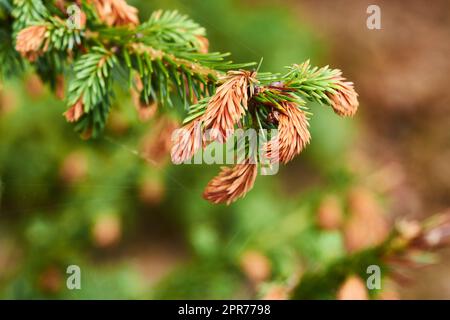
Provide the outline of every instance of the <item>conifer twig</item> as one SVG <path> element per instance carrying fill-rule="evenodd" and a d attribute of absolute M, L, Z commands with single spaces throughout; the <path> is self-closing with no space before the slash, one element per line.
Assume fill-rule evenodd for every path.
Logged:
<path fill-rule="evenodd" d="M 254 67 L 255 63 L 234 64 L 227 58 L 228 54 L 209 52 L 205 29 L 187 17 L 175 11 L 157 11 L 140 24 L 137 9 L 127 4 L 125 0 L 80 0 L 76 1 L 2 0 L 0 4 L 0 39 L 6 40 L 0 46 L 0 63 L 2 76 L 17 74 L 26 60 L 34 67 L 39 76 L 61 95 L 62 89 L 67 81 L 66 98 L 67 110 L 64 114 L 67 120 L 74 123 L 76 129 L 86 137 L 100 136 L 114 100 L 115 86 L 129 88 L 141 108 L 158 104 L 157 112 L 164 112 L 166 108 L 181 104 L 185 110 L 185 131 L 188 135 L 177 142 L 172 153 L 174 162 L 182 162 L 190 158 L 198 150 L 205 147 L 212 141 L 226 142 L 236 127 L 244 129 L 279 129 L 279 135 L 267 145 L 266 152 L 272 163 L 291 161 L 309 143 L 310 137 L 308 129 L 309 101 L 331 107 L 339 116 L 353 116 L 358 108 L 357 96 L 352 83 L 345 80 L 338 69 L 312 67 L 308 61 L 298 65 L 290 66 L 284 75 L 258 72 L 247 68 Z M 229 203 L 244 195 L 253 186 L 253 175 L 248 175 L 249 179 L 236 188 L 220 188 L 224 194 L 213 198 Z M 208 141 L 193 142 L 195 132 L 202 134 L 211 128 L 212 132 Z M 274 144 L 281 141 L 279 158 L 274 157 Z M 78 6 L 74 17 L 67 14 L 74 4 Z M 226 181 L 232 186 L 241 183 L 232 179 L 231 175 Z M 211 184 L 205 191 L 205 195 L 212 193 Z"/>

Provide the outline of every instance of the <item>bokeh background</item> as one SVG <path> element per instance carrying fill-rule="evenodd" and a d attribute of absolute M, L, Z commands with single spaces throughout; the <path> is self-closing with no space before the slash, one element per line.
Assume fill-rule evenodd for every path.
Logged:
<path fill-rule="evenodd" d="M 229 206 L 213 206 L 201 198 L 204 185 L 217 173 L 218 167 L 195 165 L 173 166 L 159 149 L 164 119 L 141 121 L 129 96 L 120 94 L 103 137 L 88 141 L 83 141 L 63 119 L 64 106 L 30 71 L 25 78 L 5 82 L 0 92 L 0 298 L 154 299 L 187 298 L 282 298 L 304 271 L 316 268 L 385 237 L 395 220 L 404 217 L 417 219 L 448 210 L 450 206 L 450 95 L 447 87 L 450 73 L 450 4 L 447 0 L 423 1 L 388 1 L 190 0 L 128 1 L 139 8 L 142 21 L 155 9 L 176 9 L 190 16 L 207 29 L 211 51 L 231 52 L 237 62 L 258 61 L 264 56 L 263 70 L 282 72 L 284 66 L 310 59 L 313 64 L 339 68 L 353 81 L 360 96 L 360 110 L 354 119 L 339 119 L 329 110 L 315 105 L 311 122 L 312 144 L 293 163 L 282 167 L 277 176 L 259 176 L 253 190 L 243 199 Z M 450 254 L 444 250 L 437 265 L 410 272 L 408 282 L 391 282 L 390 298 L 450 298 Z M 73 264 L 80 266 L 82 273 L 82 290 L 69 291 L 66 287 L 66 267 Z M 381 6 L 382 30 L 368 30 L 366 9 L 370 3 Z M 336 298 L 335 293 L 323 292 L 319 297 Z"/>

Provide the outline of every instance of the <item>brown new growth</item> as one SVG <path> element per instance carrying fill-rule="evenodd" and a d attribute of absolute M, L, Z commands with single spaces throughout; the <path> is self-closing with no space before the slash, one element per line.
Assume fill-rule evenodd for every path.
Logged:
<path fill-rule="evenodd" d="M 311 137 L 308 128 L 309 124 L 305 112 L 298 108 L 296 104 L 286 102 L 281 105 L 286 112 L 278 114 L 278 135 L 270 140 L 264 147 L 266 156 L 270 161 L 272 163 L 286 163 L 290 161 L 303 150 L 303 149 L 309 142 Z"/>
<path fill-rule="evenodd" d="M 205 130 L 209 130 L 211 140 L 216 140 L 222 143 L 234 132 L 234 126 L 242 118 L 248 107 L 248 101 L 254 92 L 254 88 L 253 84 L 257 81 L 255 72 L 241 70 L 239 71 L 229 71 L 224 78 L 224 83 L 219 87 L 214 95 L 209 102 L 207 109 L 203 117 L 204 120 Z"/>
<path fill-rule="evenodd" d="M 31 61 L 35 61 L 39 55 L 43 52 L 45 52 L 45 48 L 41 49 L 45 38 L 46 37 L 47 27 L 43 25 L 34 25 L 23 29 L 18 33 L 16 41 L 16 49 L 22 56 Z"/>
<path fill-rule="evenodd" d="M 257 165 L 248 160 L 244 163 L 235 165 L 234 167 L 222 167 L 220 173 L 209 182 L 203 194 L 204 199 L 216 204 L 221 203 L 225 203 L 228 205 L 235 201 L 239 198 L 244 196 L 247 192 L 251 190 L 255 181 L 257 173 Z"/>
<path fill-rule="evenodd" d="M 204 133 L 208 133 L 208 140 L 212 141 L 217 140 L 223 143 L 234 131 L 234 126 L 240 119 L 247 109 L 248 99 L 253 93 L 253 83 L 256 82 L 256 74 L 252 72 L 242 70 L 240 71 L 230 71 L 224 79 L 224 83 L 218 88 L 215 94 L 210 101 L 204 115 L 189 123 L 179 130 L 175 137 L 171 154 L 172 160 L 175 164 L 179 164 L 191 158 L 195 153 L 198 150 L 207 143 Z"/>
<path fill-rule="evenodd" d="M 203 143 L 201 124 L 202 123 L 198 120 L 189 123 L 176 131 L 172 137 L 173 146 L 171 152 L 171 159 L 174 164 L 180 164 L 188 160 L 202 147 Z"/>
<path fill-rule="evenodd" d="M 352 82 L 347 82 L 341 75 L 340 71 L 333 79 L 337 88 L 335 88 L 335 93 L 327 93 L 327 95 L 330 99 L 332 103 L 332 107 L 336 114 L 343 116 L 353 116 L 356 112 L 358 108 L 359 103 L 357 99 L 358 95 L 354 89 Z"/>
<path fill-rule="evenodd" d="M 64 114 L 65 117 L 68 122 L 75 122 L 79 120 L 84 113 L 82 98 L 80 98 L 74 105 L 67 110 Z"/>
<path fill-rule="evenodd" d="M 135 26 L 139 24 L 138 11 L 135 7 L 128 5 L 125 0 L 93 0 L 95 6 L 100 19 L 108 25 L 111 26 L 130 25 Z"/>

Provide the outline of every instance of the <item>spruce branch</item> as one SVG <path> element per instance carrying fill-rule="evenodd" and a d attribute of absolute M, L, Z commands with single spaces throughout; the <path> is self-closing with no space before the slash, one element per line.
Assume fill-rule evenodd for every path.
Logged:
<path fill-rule="evenodd" d="M 177 11 L 165 11 L 159 10 L 154 12 L 148 20 L 137 28 L 136 32 L 143 43 L 150 44 L 148 45 L 155 44 L 164 43 L 167 45 L 172 44 L 177 47 L 183 47 L 189 49 L 195 49 L 199 52 L 205 52 L 203 49 L 206 39 L 206 33 L 205 29 L 184 15 L 179 14 Z"/>
<path fill-rule="evenodd" d="M 208 129 L 218 130 L 218 134 L 213 134 L 208 141 L 196 142 L 192 136 L 179 140 L 185 144 L 174 147 L 174 162 L 185 161 L 201 148 L 205 148 L 213 139 L 224 143 L 236 127 L 258 129 L 271 128 L 280 130 L 277 139 L 281 142 L 281 159 L 273 157 L 273 140 L 264 147 L 270 162 L 288 162 L 301 152 L 309 140 L 308 119 L 310 115 L 308 101 L 317 102 L 322 105 L 331 106 L 338 115 L 351 116 L 356 112 L 358 104 L 356 93 L 351 82 L 346 82 L 338 69 L 312 67 L 308 61 L 302 64 L 290 66 L 285 74 L 259 73 L 255 70 L 249 70 L 255 63 L 234 64 L 227 53 L 208 52 L 208 41 L 203 28 L 186 16 L 174 11 L 155 11 L 148 20 L 140 24 L 137 9 L 127 4 L 125 0 L 44 1 L 40 0 L 4 0 L 2 25 L 11 28 L 4 31 L 16 40 L 15 47 L 22 57 L 19 61 L 27 59 L 44 81 L 48 82 L 55 91 L 62 91 L 64 78 L 68 83 L 66 119 L 87 137 L 101 135 L 114 99 L 114 86 L 128 87 L 140 106 L 159 105 L 160 112 L 180 104 L 184 106 L 186 132 L 203 134 Z M 249 180 L 244 182 L 225 179 L 232 184 L 246 183 L 246 188 L 218 188 L 226 194 L 214 194 L 214 202 L 232 202 L 250 190 L 254 182 L 253 175 L 248 175 Z M 75 27 L 66 22 L 71 19 L 67 12 L 68 5 L 81 4 L 79 25 Z M 12 69 L 14 54 L 7 45 L 0 47 L 0 58 Z M 212 194 L 208 188 L 204 194 Z"/>

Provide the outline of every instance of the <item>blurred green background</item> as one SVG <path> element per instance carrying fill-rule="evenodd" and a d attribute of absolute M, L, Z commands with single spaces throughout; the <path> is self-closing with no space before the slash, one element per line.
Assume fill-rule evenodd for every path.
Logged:
<path fill-rule="evenodd" d="M 218 172 L 218 166 L 194 165 L 172 166 L 165 158 L 156 167 L 140 156 L 142 150 L 155 140 L 153 130 L 158 127 L 158 120 L 140 121 L 130 98 L 125 95 L 119 96 L 104 136 L 95 140 L 83 141 L 63 119 L 64 105 L 29 72 L 25 80 L 11 80 L 3 84 L 0 107 L 0 298 L 152 299 L 191 298 L 197 299 L 282 297 L 305 270 L 313 270 L 351 251 L 351 237 L 343 228 L 329 227 L 320 212 L 337 211 L 346 219 L 353 214 L 350 197 L 360 194 L 371 210 L 386 216 L 430 214 L 449 205 L 446 197 L 431 199 L 419 189 L 410 190 L 417 180 L 403 178 L 412 171 L 404 165 L 404 156 L 395 154 L 411 137 L 408 127 L 402 132 L 394 120 L 416 123 L 421 112 L 400 109 L 402 88 L 383 93 L 397 98 L 381 100 L 369 89 L 381 90 L 374 85 L 384 81 L 363 67 L 388 64 L 395 50 L 392 43 L 386 57 L 372 60 L 365 43 L 382 44 L 385 30 L 369 34 L 363 24 L 352 27 L 343 16 L 354 17 L 353 21 L 366 21 L 365 5 L 357 5 L 362 11 L 345 11 L 334 2 L 310 1 L 155 0 L 129 2 L 139 8 L 142 21 L 155 9 L 176 9 L 190 16 L 207 29 L 211 51 L 232 52 L 233 61 L 242 62 L 264 60 L 262 70 L 282 72 L 284 66 L 310 59 L 313 65 L 330 65 L 343 69 L 345 75 L 356 82 L 356 89 L 361 93 L 361 111 L 355 119 L 340 119 L 327 109 L 312 105 L 313 116 L 311 121 L 312 143 L 294 163 L 281 167 L 277 176 L 258 176 L 254 189 L 243 199 L 229 206 L 214 206 L 203 200 L 201 196 L 204 186 Z M 66 289 L 67 265 L 79 265 L 82 273 L 82 290 Z M 401 294 L 407 297 L 448 295 L 449 291 L 423 293 L 420 289 L 412 288 Z M 397 9 L 386 8 L 388 25 Z M 433 187 L 444 195 L 447 186 L 445 182 Z M 318 293 L 321 298 L 335 298 L 335 292 Z M 402 201 L 416 202 L 417 206 L 401 205 Z M 338 7 L 337 18 L 328 17 Z M 352 48 L 358 48 L 362 54 L 351 53 Z M 350 2 L 341 1 L 350 10 Z M 404 74 L 397 73 L 399 83 Z M 393 152 L 377 152 L 384 148 Z"/>

